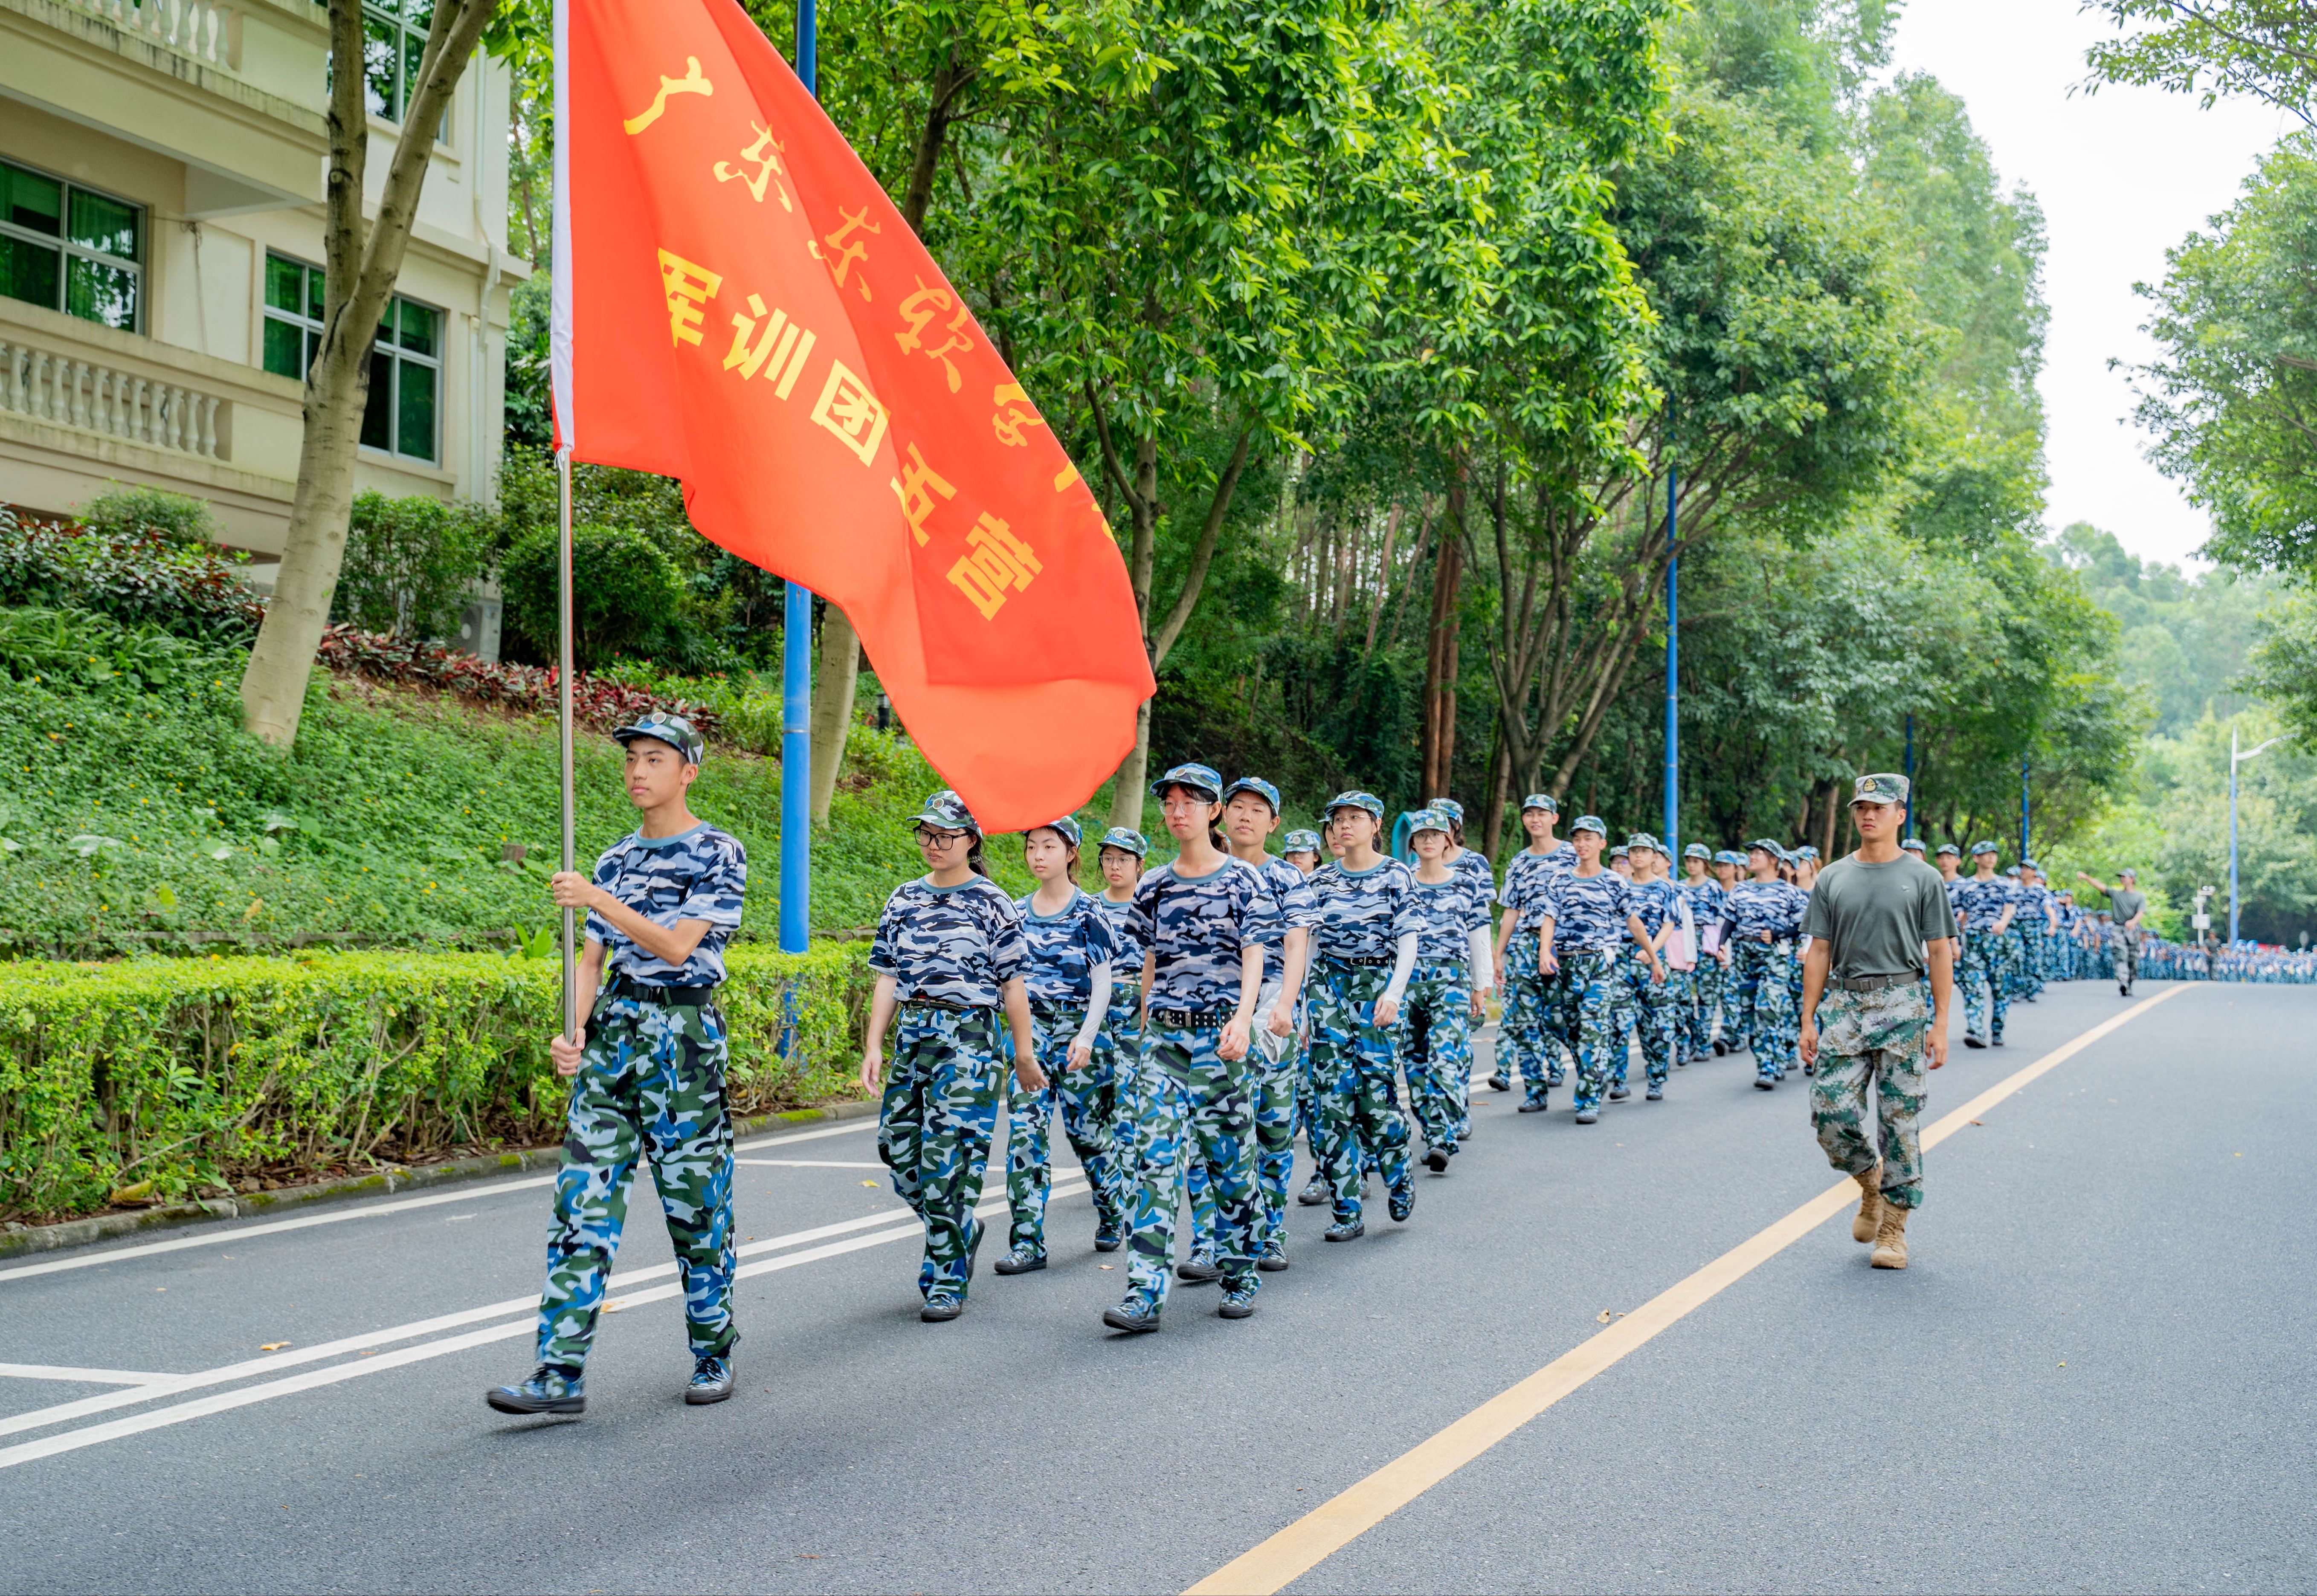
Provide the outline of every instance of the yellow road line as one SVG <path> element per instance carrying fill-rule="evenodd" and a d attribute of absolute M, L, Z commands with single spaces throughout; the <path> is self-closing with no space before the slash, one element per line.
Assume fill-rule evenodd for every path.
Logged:
<path fill-rule="evenodd" d="M 1350 1487 L 1193 1586 L 1185 1596 L 1270 1596 L 1505 1439 L 1564 1397 L 1856 1200 L 1856 1184 L 1845 1179 L 1585 1342 Z M 1920 1137 L 1928 1149 L 2032 1082 L 2150 1009 L 2188 988 L 2181 985 L 2143 1001 L 2040 1057 L 1937 1121 Z"/>

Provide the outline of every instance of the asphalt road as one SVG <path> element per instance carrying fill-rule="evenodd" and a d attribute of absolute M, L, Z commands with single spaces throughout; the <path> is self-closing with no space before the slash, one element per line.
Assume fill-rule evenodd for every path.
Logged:
<path fill-rule="evenodd" d="M 688 1362 L 654 1200 L 639 1191 L 581 1421 L 508 1420 L 483 1407 L 482 1388 L 525 1374 L 545 1225 L 545 1182 L 516 1179 L 0 1265 L 0 1591 L 1172 1591 L 1188 1586 L 1751 1235 L 1829 1187 L 1799 1082 L 1760 1094 L 1736 1057 L 1677 1071 L 1667 1102 L 1618 1104 L 1593 1128 L 1480 1092 L 1474 1137 L 1447 1177 L 1425 1177 L 1415 1218 L 1343 1247 L 1317 1244 L 1323 1209 L 1293 1209 L 1293 1268 L 1266 1280 L 1252 1320 L 1219 1320 L 1214 1288 L 1178 1288 L 1159 1334 L 1124 1339 L 1098 1324 L 1124 1275 L 1093 1253 L 1084 1194 L 1057 1199 L 1050 1271 L 977 1280 L 968 1314 L 946 1326 L 917 1320 L 916 1236 L 861 1124 L 747 1146 L 741 1174 L 740 1395 L 711 1409 L 680 1404 Z M 2186 990 L 2073 1056 L 1932 1152 L 1908 1271 L 1872 1271 L 1841 1220 L 1822 1224 L 1304 1575 L 1293 1590 L 2272 1591 L 2317 1586 L 2317 1333 L 2309 1216 L 2317 1209 L 2317 989 L 2211 985 Z M 2111 987 L 2077 983 L 2015 1012 L 2007 1049 L 1964 1052 L 1935 1077 L 1928 1122 L 2126 1006 Z"/>

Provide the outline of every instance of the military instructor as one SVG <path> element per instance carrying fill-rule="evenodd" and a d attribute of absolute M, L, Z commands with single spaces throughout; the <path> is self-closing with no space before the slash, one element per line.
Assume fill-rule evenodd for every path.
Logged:
<path fill-rule="evenodd" d="M 1804 1064 L 1816 1065 L 1811 1092 L 1813 1128 L 1831 1164 L 1858 1181 L 1863 1198 L 1853 1227 L 1854 1239 L 1874 1244 L 1870 1262 L 1875 1268 L 1905 1269 L 1907 1216 L 1922 1203 L 1923 1183 L 1918 1122 L 1925 1097 L 1925 1071 L 1945 1065 L 1955 942 L 1954 916 L 1940 873 L 1900 848 L 1909 784 L 1900 774 L 1870 774 L 1856 779 L 1850 813 L 1862 842 L 1856 851 L 1827 866 L 1818 878 L 1801 928 L 1809 940 L 1797 1048 Z M 1875 1137 L 1870 1145 L 1865 1130 L 1869 1085 L 1874 1090 Z M 1927 1014 L 1920 977 L 1928 968 L 1932 1002 Z"/>

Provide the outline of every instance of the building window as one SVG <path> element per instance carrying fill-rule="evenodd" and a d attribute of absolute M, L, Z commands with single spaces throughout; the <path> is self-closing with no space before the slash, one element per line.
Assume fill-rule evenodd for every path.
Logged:
<path fill-rule="evenodd" d="M 126 331 L 140 330 L 144 209 L 10 163 L 0 162 L 0 293 Z"/>
<path fill-rule="evenodd" d="M 370 112 L 399 124 L 420 79 L 425 45 L 432 21 L 433 0 L 363 0 L 365 96 Z"/>
<path fill-rule="evenodd" d="M 430 463 L 437 461 L 442 312 L 398 296 L 390 300 L 371 348 L 369 387 L 360 438 L 362 446 Z M 267 370 L 302 381 L 318 352 L 325 309 L 323 270 L 270 252 L 266 263 L 264 363 Z"/>

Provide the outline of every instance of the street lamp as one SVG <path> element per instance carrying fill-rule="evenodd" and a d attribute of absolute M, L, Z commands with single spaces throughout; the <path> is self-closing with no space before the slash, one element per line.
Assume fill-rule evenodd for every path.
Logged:
<path fill-rule="evenodd" d="M 2229 789 L 2230 822 L 2229 850 L 2229 888 L 2231 902 L 2229 926 L 2229 943 L 2232 948 L 2239 936 L 2238 825 L 2237 810 L 2238 790 L 2238 766 L 2291 736 L 2291 733 L 2270 738 L 2250 751 L 2239 753 L 2237 731 L 2232 727 L 2232 757 Z"/>

